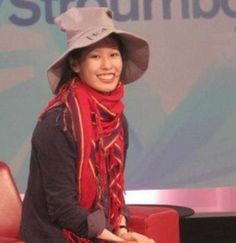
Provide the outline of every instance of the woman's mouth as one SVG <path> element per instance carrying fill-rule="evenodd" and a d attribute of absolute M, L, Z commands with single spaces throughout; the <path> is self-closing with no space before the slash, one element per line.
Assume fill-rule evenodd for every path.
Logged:
<path fill-rule="evenodd" d="M 115 74 L 110 73 L 108 74 L 100 74 L 96 76 L 102 81 L 106 82 L 110 82 L 114 80 L 115 76 Z"/>

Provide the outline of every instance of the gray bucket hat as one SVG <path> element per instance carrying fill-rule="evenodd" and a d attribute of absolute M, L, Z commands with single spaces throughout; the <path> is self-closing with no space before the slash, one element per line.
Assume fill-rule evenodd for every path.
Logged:
<path fill-rule="evenodd" d="M 115 28 L 112 19 L 113 13 L 109 8 L 101 7 L 93 7 L 79 8 L 73 7 L 68 10 L 59 16 L 55 18 L 55 23 L 62 31 L 66 33 L 68 49 L 51 65 L 47 71 L 47 76 L 52 92 L 55 93 L 62 74 L 62 70 L 68 54 L 72 50 L 88 46 L 101 40 L 112 33 L 115 33 L 120 36 L 122 42 L 125 47 L 126 55 L 124 70 L 122 76 L 122 82 L 125 84 L 130 83 L 140 78 L 146 70 L 148 66 L 149 56 L 149 46 L 146 40 L 136 35 Z"/>

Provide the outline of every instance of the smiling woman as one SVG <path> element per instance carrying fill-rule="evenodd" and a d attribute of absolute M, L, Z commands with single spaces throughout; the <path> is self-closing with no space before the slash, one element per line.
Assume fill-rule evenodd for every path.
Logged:
<path fill-rule="evenodd" d="M 122 71 L 122 60 L 121 55 L 116 42 L 110 37 L 107 37 L 96 43 L 82 51 L 81 59 L 77 61 L 78 60 L 71 60 L 71 67 L 75 73 L 79 74 L 80 79 L 91 87 L 99 91 L 104 92 L 110 92 L 114 90 L 117 86 L 120 80 L 120 76 Z"/>
<path fill-rule="evenodd" d="M 68 77 L 70 78 L 74 77 L 79 76 L 81 80 L 86 83 L 93 88 L 103 92 L 109 92 L 115 89 L 119 82 L 121 77 L 123 66 L 123 61 L 125 58 L 125 48 L 121 42 L 118 35 L 112 34 L 107 37 L 96 43 L 88 47 L 73 50 L 71 53 L 69 53 L 66 61 L 63 74 L 56 91 L 57 92 L 64 83 L 68 81 Z"/>
<path fill-rule="evenodd" d="M 30 170 L 27 189 L 24 200 L 21 227 L 21 237 L 28 243 L 48 242 L 53 243 L 68 243 L 97 242 L 101 240 L 121 242 L 126 241 L 136 241 L 140 243 L 151 243 L 155 242 L 144 235 L 128 231 L 126 224 L 126 214 L 124 195 L 124 174 L 126 154 L 128 146 L 128 136 L 127 123 L 124 113 L 124 106 L 122 100 L 124 92 L 124 84 L 136 81 L 147 69 L 149 57 L 149 50 L 148 43 L 143 39 L 130 33 L 115 29 L 112 20 L 112 10 L 105 8 L 72 8 L 55 19 L 57 25 L 67 34 L 68 42 L 68 48 L 65 53 L 54 62 L 47 71 L 48 78 L 52 91 L 56 96 L 49 103 L 41 115 L 33 134 Z"/>

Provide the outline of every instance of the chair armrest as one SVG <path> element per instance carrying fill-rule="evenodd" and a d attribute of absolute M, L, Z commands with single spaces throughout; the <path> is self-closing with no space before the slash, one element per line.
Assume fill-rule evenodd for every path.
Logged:
<path fill-rule="evenodd" d="M 128 205 L 129 216 L 128 225 L 130 231 L 135 231 L 154 239 L 157 243 L 180 243 L 179 224 L 179 216 L 177 211 L 171 208 L 160 207 L 153 205 Z"/>

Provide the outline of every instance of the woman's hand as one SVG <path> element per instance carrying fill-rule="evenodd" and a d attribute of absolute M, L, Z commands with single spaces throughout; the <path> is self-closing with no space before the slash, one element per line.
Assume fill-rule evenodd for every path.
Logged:
<path fill-rule="evenodd" d="M 121 238 L 126 242 L 131 243 L 131 242 L 136 243 L 134 242 L 139 243 L 156 243 L 153 239 L 149 238 L 146 236 L 136 232 L 126 232 L 128 233 L 124 233 L 118 236 Z"/>
<path fill-rule="evenodd" d="M 124 242 L 124 239 L 114 234 L 108 230 L 106 229 L 105 229 L 96 237 L 99 239 L 109 241 L 120 242 Z"/>

